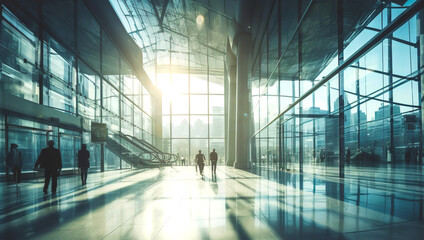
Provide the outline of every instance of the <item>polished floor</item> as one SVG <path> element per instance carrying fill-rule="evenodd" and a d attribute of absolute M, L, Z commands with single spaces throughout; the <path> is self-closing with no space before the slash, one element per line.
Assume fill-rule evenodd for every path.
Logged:
<path fill-rule="evenodd" d="M 209 239 L 423 239 L 424 233 L 423 215 L 424 211 L 424 188 L 422 168 L 406 169 L 396 169 L 396 176 L 404 176 L 399 180 L 387 181 L 374 176 L 386 176 L 389 170 L 367 171 L 341 179 L 332 176 L 281 172 L 263 169 L 248 172 L 227 167 L 218 167 L 216 177 L 212 178 L 210 168 L 206 167 L 204 178 L 196 174 L 194 167 L 190 166 L 135 171 L 118 171 L 89 174 L 87 186 L 81 186 L 78 176 L 60 177 L 58 191 L 56 195 L 42 193 L 42 180 L 26 180 L 18 186 L 8 183 L 1 183 L 0 224 L 0 239 Z"/>

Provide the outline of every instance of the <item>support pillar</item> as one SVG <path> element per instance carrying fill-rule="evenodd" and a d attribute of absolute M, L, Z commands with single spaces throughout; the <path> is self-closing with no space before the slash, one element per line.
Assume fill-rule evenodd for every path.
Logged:
<path fill-rule="evenodd" d="M 236 136 L 235 138 L 236 132 L 236 66 L 234 65 L 232 66 L 228 66 L 229 84 L 228 95 L 228 129 L 227 134 L 228 138 L 227 147 L 227 155 L 228 153 L 226 164 L 228 166 L 233 166 L 235 161 L 235 157 L 236 147 L 235 142 Z"/>
<path fill-rule="evenodd" d="M 249 142 L 250 138 L 249 133 L 249 128 L 250 104 L 249 99 L 248 76 L 248 61 L 251 45 L 251 33 L 241 33 L 238 35 L 237 48 L 237 56 L 236 87 L 236 131 L 235 138 L 236 147 L 234 167 L 240 169 L 247 169 L 249 166 Z"/>

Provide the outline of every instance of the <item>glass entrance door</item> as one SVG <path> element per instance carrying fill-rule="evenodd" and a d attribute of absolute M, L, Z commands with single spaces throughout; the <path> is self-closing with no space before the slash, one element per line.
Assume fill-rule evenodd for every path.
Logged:
<path fill-rule="evenodd" d="M 78 168 L 77 157 L 78 150 L 80 149 L 81 145 L 81 136 L 76 134 L 79 134 L 77 133 L 67 133 L 70 131 L 64 132 L 59 131 L 59 148 L 61 152 L 62 158 L 62 169 L 76 169 Z"/>
<path fill-rule="evenodd" d="M 47 140 L 49 139 L 49 134 L 53 131 L 50 129 L 43 129 L 14 125 L 9 124 L 7 128 L 8 134 L 7 133 L 9 146 L 13 143 L 17 144 L 19 147 L 17 148 L 21 151 L 23 164 L 22 171 L 32 171 L 35 163 L 42 149 L 46 147 Z"/>

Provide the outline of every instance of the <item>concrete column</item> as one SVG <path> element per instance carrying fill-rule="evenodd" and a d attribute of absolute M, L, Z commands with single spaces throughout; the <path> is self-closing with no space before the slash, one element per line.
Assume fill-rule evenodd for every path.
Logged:
<path fill-rule="evenodd" d="M 236 67 L 237 66 L 233 65 L 228 67 L 229 82 L 228 97 L 228 123 L 227 140 L 228 138 L 227 145 L 227 160 L 226 162 L 227 166 L 233 166 L 235 161 L 235 151 L 236 147 L 235 143 L 236 135 L 235 137 L 236 131 L 236 76 Z"/>
<path fill-rule="evenodd" d="M 251 45 L 251 33 L 239 33 L 237 37 L 237 51 L 236 92 L 236 134 L 235 132 L 236 140 L 236 147 L 234 168 L 247 169 L 249 166 L 249 143 L 250 139 L 249 132 L 249 120 L 250 112 L 248 81 L 248 61 Z"/>

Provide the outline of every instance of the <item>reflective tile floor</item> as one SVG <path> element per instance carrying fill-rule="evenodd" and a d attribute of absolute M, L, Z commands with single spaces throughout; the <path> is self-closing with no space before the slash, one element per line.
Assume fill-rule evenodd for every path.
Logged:
<path fill-rule="evenodd" d="M 204 179 L 196 174 L 193 166 L 133 171 L 119 171 L 89 174 L 87 186 L 81 186 L 78 176 L 60 177 L 57 195 L 43 195 L 42 190 L 42 180 L 26 180 L 17 187 L 13 184 L 1 183 L 0 222 L 0 239 L 202 239 L 423 239 L 424 233 L 423 215 L 424 209 L 424 187 L 421 181 L 413 181 L 410 186 L 407 181 L 385 182 L 381 183 L 372 179 L 358 177 L 341 179 L 310 174 L 303 175 L 284 172 L 261 171 L 257 174 L 227 167 L 218 167 L 216 177 L 212 178 L 210 168 L 206 167 Z M 417 172 L 422 178 L 422 170 Z"/>

